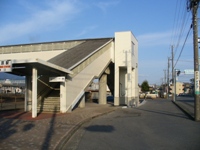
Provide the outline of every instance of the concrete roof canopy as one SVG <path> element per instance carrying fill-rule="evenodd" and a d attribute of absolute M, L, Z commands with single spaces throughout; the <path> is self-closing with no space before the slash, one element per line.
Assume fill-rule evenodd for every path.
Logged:
<path fill-rule="evenodd" d="M 54 50 L 51 45 L 56 45 L 65 43 L 65 45 L 67 45 L 66 50 L 60 54 L 46 61 L 36 58 L 30 59 L 12 60 L 13 69 L 11 73 L 14 74 L 23 76 L 28 75 L 32 75 L 32 68 L 34 67 L 38 68 L 38 75 L 47 75 L 56 76 L 68 74 L 73 74 L 70 67 L 72 67 L 82 61 L 90 55 L 94 53 L 101 47 L 108 42 L 114 38 L 99 38 L 97 39 L 92 39 L 68 41 L 64 41 L 37 43 L 25 44 L 21 45 L 17 45 L 1 46 L 0 48 L 3 53 L 5 50 L 9 51 L 7 50 L 11 49 L 16 51 L 10 51 L 10 53 L 18 53 L 20 47 L 21 48 L 26 47 L 27 48 L 20 51 L 21 52 L 25 52 L 30 51 L 29 48 L 38 47 L 40 47 L 40 51 L 45 51 L 47 54 L 49 50 L 50 51 Z M 34 52 L 38 52 L 39 50 L 35 48 L 31 51 Z M 51 48 L 47 49 L 45 48 L 50 47 L 51 47 Z M 79 43 L 77 44 L 71 44 L 73 43 Z M 44 46 L 42 48 L 42 45 L 46 45 Z M 56 47 L 55 50 L 57 50 Z"/>

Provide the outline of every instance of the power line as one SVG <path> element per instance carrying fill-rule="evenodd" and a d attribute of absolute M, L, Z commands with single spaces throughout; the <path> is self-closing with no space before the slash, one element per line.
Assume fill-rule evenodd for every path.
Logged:
<path fill-rule="evenodd" d="M 180 63 L 180 61 L 183 62 L 195 62 L 192 60 L 179 60 Z"/>
<path fill-rule="evenodd" d="M 192 28 L 192 25 L 191 25 L 188 32 L 182 47 L 177 60 L 174 66 L 172 67 L 176 68 L 175 67 L 178 62 L 183 50 L 188 37 L 190 32 Z"/>
<path fill-rule="evenodd" d="M 183 36 L 184 31 L 186 26 L 186 24 L 189 19 L 189 14 L 186 21 L 186 16 L 187 12 L 185 11 L 184 19 L 183 19 L 180 31 L 177 43 L 175 47 L 175 54 L 174 54 L 175 56 L 178 49 L 181 39 Z"/>
<path fill-rule="evenodd" d="M 175 15 L 174 19 L 173 30 L 171 40 L 171 44 L 169 45 L 174 45 L 175 50 L 175 54 L 174 55 L 176 54 L 178 48 L 182 37 L 186 26 L 189 19 L 189 14 L 186 18 L 187 13 L 188 14 L 185 8 L 186 7 L 185 3 L 181 0 L 177 0 L 176 5 L 176 11 L 174 17 Z"/>

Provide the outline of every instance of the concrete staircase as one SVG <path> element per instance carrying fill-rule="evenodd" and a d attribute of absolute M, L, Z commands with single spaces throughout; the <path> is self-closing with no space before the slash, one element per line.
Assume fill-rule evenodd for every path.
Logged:
<path fill-rule="evenodd" d="M 71 93 L 66 95 L 67 103 L 66 102 L 67 110 L 68 112 L 72 111 L 72 110 L 83 96 L 85 93 L 85 91 L 84 91 L 87 87 L 93 80 L 96 77 L 100 77 L 100 76 L 105 70 L 111 62 L 110 53 L 110 51 L 106 51 L 97 58 L 74 77 L 66 83 L 66 89 L 68 89 L 68 93 Z"/>
<path fill-rule="evenodd" d="M 37 106 L 38 112 L 60 112 L 60 97 L 48 97 L 38 103 L 38 108 Z"/>

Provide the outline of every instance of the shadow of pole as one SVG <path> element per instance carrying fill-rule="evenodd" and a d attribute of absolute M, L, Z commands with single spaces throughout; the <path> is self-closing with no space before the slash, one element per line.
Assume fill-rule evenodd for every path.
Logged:
<path fill-rule="evenodd" d="M 187 119 L 189 118 L 183 115 L 179 115 L 175 113 L 171 112 L 156 110 L 150 110 L 139 108 L 136 109 L 138 110 L 145 111 L 151 113 L 159 114 L 164 115 L 175 117 Z"/>
<path fill-rule="evenodd" d="M 40 104 L 38 115 L 42 113 L 44 106 L 44 97 L 40 102 L 40 103 L 39 106 Z"/>
<path fill-rule="evenodd" d="M 41 149 L 44 150 L 48 150 L 50 146 L 52 137 L 54 133 L 54 125 L 57 109 L 56 105 L 54 108 L 54 111 L 51 119 L 49 128 L 47 132 L 46 137 L 44 141 Z"/>
<path fill-rule="evenodd" d="M 94 125 L 86 127 L 85 126 L 85 130 L 93 132 L 112 132 L 116 129 L 112 126 L 108 125 Z"/>

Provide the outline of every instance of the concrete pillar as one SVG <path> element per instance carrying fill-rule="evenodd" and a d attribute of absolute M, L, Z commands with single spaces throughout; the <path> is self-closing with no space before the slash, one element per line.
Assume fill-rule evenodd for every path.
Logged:
<path fill-rule="evenodd" d="M 103 74 L 100 78 L 99 83 L 99 104 L 107 104 L 107 74 Z"/>
<path fill-rule="evenodd" d="M 25 105 L 24 110 L 25 111 L 30 111 L 31 109 L 31 103 L 32 99 L 31 101 L 32 93 L 32 89 L 31 80 L 31 76 L 26 76 L 25 81 L 25 100 L 24 107 Z"/>
<path fill-rule="evenodd" d="M 38 69 L 34 68 L 32 70 L 32 118 L 38 117 L 37 116 L 37 70 Z"/>
<path fill-rule="evenodd" d="M 84 93 L 80 100 L 79 106 L 80 108 L 84 108 L 85 106 L 85 95 Z"/>
<path fill-rule="evenodd" d="M 66 113 L 67 111 L 67 94 L 66 81 L 65 82 L 61 82 L 60 85 L 60 112 L 62 113 Z"/>
<path fill-rule="evenodd" d="M 129 72 L 128 69 L 129 71 L 128 67 L 127 69 L 128 73 L 127 71 L 127 77 L 126 75 L 127 81 L 126 82 L 127 94 L 126 92 L 127 105 L 128 107 L 133 105 L 132 94 L 132 89 L 133 91 L 132 86 L 131 82 L 132 84 L 131 77 L 132 79 L 131 75 L 132 75 L 130 71 Z"/>
<path fill-rule="evenodd" d="M 119 87 L 120 89 L 119 84 L 120 86 L 119 79 L 119 67 L 115 67 L 115 77 L 114 90 L 114 106 L 119 106 L 119 99 L 120 101 L 119 96 Z"/>

